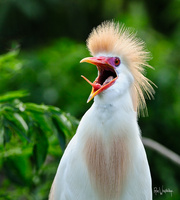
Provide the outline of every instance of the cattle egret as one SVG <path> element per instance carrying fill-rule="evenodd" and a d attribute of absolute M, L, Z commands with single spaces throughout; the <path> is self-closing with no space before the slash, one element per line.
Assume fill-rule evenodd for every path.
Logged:
<path fill-rule="evenodd" d="M 136 35 L 129 30 L 115 22 L 104 22 L 92 31 L 87 41 L 87 46 L 90 52 L 93 57 L 88 57 L 81 60 L 81 63 L 85 62 L 97 65 L 98 75 L 94 82 L 89 81 L 86 77 L 82 76 L 92 87 L 91 93 L 88 99 L 88 102 L 94 98 L 94 102 L 91 107 L 82 118 L 79 125 L 76 133 L 68 145 L 61 160 L 54 179 L 49 197 L 50 200 L 152 200 L 152 187 L 150 171 L 145 151 L 141 139 L 141 135 L 137 120 L 140 109 L 146 109 L 144 93 L 149 98 L 153 97 L 154 90 L 151 84 L 152 82 L 144 76 L 144 67 L 148 66 L 149 53 L 145 50 L 143 42 L 136 37 Z"/>

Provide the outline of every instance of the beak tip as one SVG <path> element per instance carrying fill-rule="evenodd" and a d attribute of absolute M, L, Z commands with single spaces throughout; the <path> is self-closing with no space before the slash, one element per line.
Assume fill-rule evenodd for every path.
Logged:
<path fill-rule="evenodd" d="M 84 58 L 80 60 L 80 63 L 86 62 L 86 58 Z"/>
<path fill-rule="evenodd" d="M 88 104 L 92 99 L 93 97 L 90 95 L 87 101 Z"/>
<path fill-rule="evenodd" d="M 83 58 L 81 61 L 80 59 L 80 63 L 85 63 L 83 62 L 94 64 L 92 62 L 92 58 L 94 57 L 87 57 Z"/>

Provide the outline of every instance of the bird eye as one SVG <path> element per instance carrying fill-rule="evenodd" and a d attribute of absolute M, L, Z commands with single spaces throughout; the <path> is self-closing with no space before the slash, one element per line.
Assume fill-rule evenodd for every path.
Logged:
<path fill-rule="evenodd" d="M 117 57 L 116 56 L 114 62 L 116 67 L 120 65 L 120 59 Z"/>

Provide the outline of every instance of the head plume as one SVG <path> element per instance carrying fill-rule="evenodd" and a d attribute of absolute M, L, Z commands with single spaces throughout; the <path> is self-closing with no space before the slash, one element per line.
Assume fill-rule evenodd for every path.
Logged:
<path fill-rule="evenodd" d="M 134 109 L 138 111 L 138 113 L 142 109 L 146 112 L 142 112 L 144 115 L 147 111 L 145 97 L 151 99 L 153 96 L 154 90 L 152 86 L 151 87 L 152 82 L 143 75 L 145 66 L 151 67 L 147 62 L 150 57 L 150 53 L 145 50 L 145 46 L 144 42 L 137 38 L 135 34 L 128 29 L 127 29 L 122 25 L 121 27 L 118 23 L 110 22 L 104 22 L 92 31 L 87 40 L 87 46 L 90 52 L 94 56 L 105 53 L 108 54 L 118 56 L 125 61 L 134 78 L 134 83 L 132 86 L 132 90 L 131 92 L 133 101 Z"/>

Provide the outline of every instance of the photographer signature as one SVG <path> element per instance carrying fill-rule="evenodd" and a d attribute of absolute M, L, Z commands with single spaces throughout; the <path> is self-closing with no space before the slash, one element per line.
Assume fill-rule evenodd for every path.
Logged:
<path fill-rule="evenodd" d="M 169 189 L 170 188 L 165 189 L 162 187 L 164 186 L 160 187 L 154 187 L 154 194 L 157 195 L 157 194 L 162 195 L 168 193 L 172 194 L 171 195 L 172 198 L 172 196 L 173 190 Z"/>

